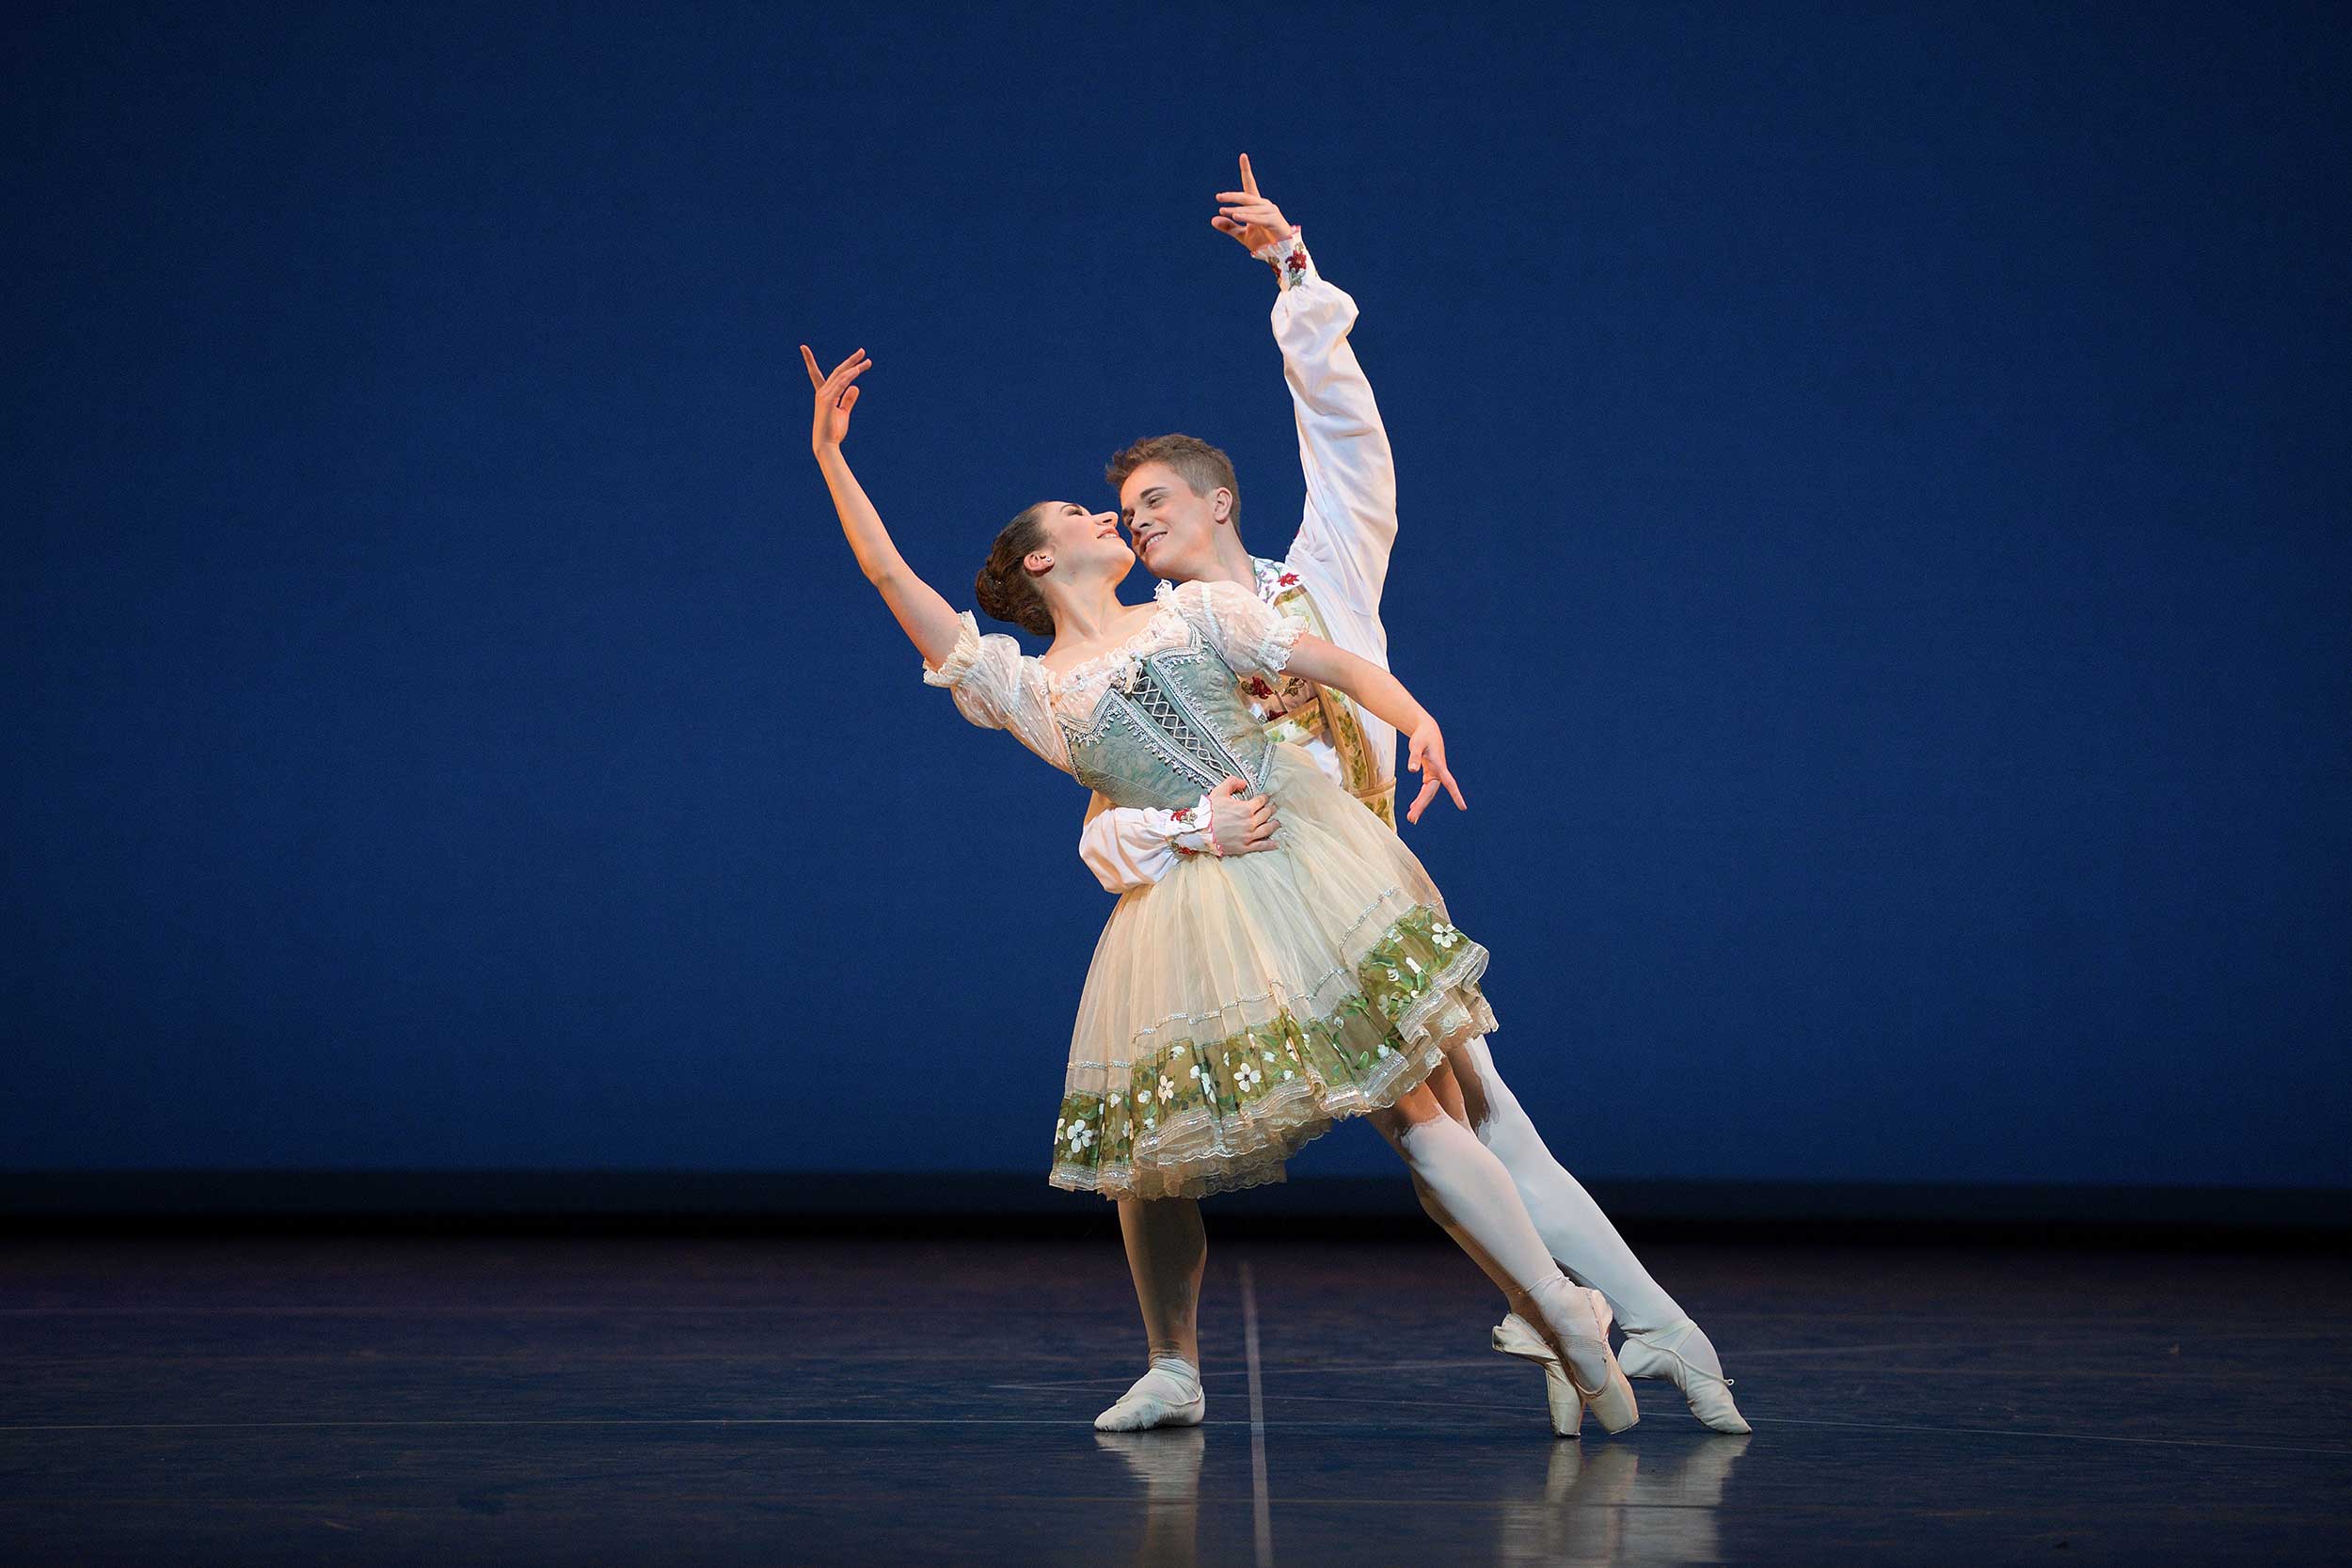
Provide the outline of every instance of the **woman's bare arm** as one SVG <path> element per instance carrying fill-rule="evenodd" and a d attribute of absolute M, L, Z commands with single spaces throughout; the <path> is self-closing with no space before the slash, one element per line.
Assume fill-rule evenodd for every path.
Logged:
<path fill-rule="evenodd" d="M 1391 673 L 1319 637 L 1302 633 L 1292 647 L 1285 671 L 1344 693 L 1409 737 L 1408 762 L 1411 770 L 1424 775 L 1422 788 L 1406 814 L 1406 821 L 1414 823 L 1442 785 L 1458 808 L 1468 809 L 1461 792 L 1446 765 L 1442 734 L 1436 721 Z"/>
<path fill-rule="evenodd" d="M 803 344 L 803 360 L 815 390 L 812 448 L 850 544 L 862 568 L 927 663 L 936 669 L 955 647 L 961 630 L 958 611 L 908 566 L 840 450 L 860 389 L 850 384 L 872 363 L 861 348 L 821 378 L 811 350 Z"/>

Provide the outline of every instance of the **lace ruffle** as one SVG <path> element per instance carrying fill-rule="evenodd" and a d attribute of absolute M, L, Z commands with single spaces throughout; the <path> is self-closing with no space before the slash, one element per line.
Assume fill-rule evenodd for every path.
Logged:
<path fill-rule="evenodd" d="M 959 628 L 958 641 L 936 670 L 926 661 L 923 666 L 923 679 L 927 685 L 952 689 L 966 679 L 981 657 L 982 645 L 974 612 L 966 610 L 958 612 Z"/>
<path fill-rule="evenodd" d="M 1092 713 L 1104 689 L 1122 678 L 1142 656 L 1184 644 L 1191 635 L 1183 620 L 1162 605 L 1162 612 L 1151 617 L 1143 628 L 1114 648 L 1059 671 L 1043 670 L 1055 705 L 1081 721 Z"/>
<path fill-rule="evenodd" d="M 1236 673 L 1279 674 L 1285 668 L 1295 642 L 1309 628 L 1266 604 L 1256 593 L 1236 583 L 1202 580 L 1175 585 L 1162 582 L 1154 592 L 1163 604 L 1200 631 L 1204 640 Z"/>

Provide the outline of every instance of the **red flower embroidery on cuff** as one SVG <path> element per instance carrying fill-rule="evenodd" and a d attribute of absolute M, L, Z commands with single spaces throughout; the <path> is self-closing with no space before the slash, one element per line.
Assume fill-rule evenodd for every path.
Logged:
<path fill-rule="evenodd" d="M 1285 264 L 1288 270 L 1293 273 L 1302 272 L 1307 262 L 1303 250 L 1294 250 L 1287 259 Z"/>
<path fill-rule="evenodd" d="M 1278 578 L 1278 586 L 1290 586 L 1297 584 L 1300 579 L 1297 574 L 1287 571 Z"/>

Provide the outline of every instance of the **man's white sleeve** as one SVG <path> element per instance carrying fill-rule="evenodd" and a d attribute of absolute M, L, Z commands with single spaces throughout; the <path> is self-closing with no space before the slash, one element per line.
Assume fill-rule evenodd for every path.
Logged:
<path fill-rule="evenodd" d="M 1393 457 L 1373 392 L 1347 338 L 1359 311 L 1350 294 L 1319 277 L 1299 230 L 1290 238 L 1254 253 L 1273 265 L 1281 284 L 1271 318 L 1293 400 L 1307 495 L 1305 514 L 1292 554 L 1307 556 L 1359 615 L 1376 617 L 1397 525 Z"/>
<path fill-rule="evenodd" d="M 1081 857 L 1105 889 L 1118 895 L 1157 882 L 1168 875 L 1183 854 L 1201 852 L 1208 847 L 1208 797 L 1204 795 L 1196 806 L 1178 810 L 1114 808 L 1098 790 L 1090 800 L 1079 847 Z"/>

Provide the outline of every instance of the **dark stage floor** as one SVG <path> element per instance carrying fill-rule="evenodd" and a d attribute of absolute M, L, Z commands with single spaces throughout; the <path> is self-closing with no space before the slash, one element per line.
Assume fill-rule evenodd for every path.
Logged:
<path fill-rule="evenodd" d="M 1215 1251 L 1203 1322 L 1210 1422 L 1196 1432 L 1101 1437 L 1089 1418 L 1141 1369 L 1124 1260 L 1101 1236 L 1077 1243 L 679 1239 L 47 1240 L 0 1243 L 0 1552 L 9 1563 L 1331 1563 L 2342 1561 L 2352 1557 L 2352 1269 L 2334 1258 L 1699 1246 L 1651 1248 L 1651 1265 L 1723 1345 L 1756 1433 L 1729 1439 L 1698 1429 L 1667 1385 L 1640 1383 L 1644 1420 L 1621 1437 L 1550 1438 L 1536 1372 L 1485 1347 L 1500 1301 L 1459 1255 L 1440 1246 L 1234 1243 Z M 1253 1429 L 1242 1265 L 1255 1304 L 1263 1425 Z"/>

